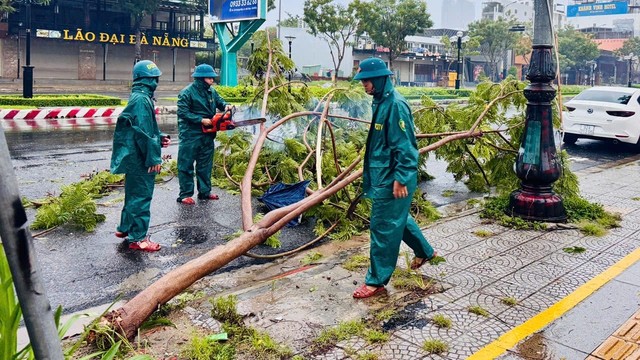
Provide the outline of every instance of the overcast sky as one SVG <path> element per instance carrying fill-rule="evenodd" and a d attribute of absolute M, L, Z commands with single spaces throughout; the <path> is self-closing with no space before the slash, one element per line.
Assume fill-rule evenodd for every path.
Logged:
<path fill-rule="evenodd" d="M 276 26 L 279 14 L 278 5 L 282 4 L 282 11 L 281 15 L 283 20 L 287 18 L 287 13 L 294 15 L 303 15 L 304 0 L 276 0 L 275 2 L 276 8 L 268 13 L 265 25 L 268 26 Z M 434 24 L 434 28 L 442 27 L 441 22 L 441 13 L 443 4 L 446 0 L 426 0 L 427 4 L 427 10 L 431 15 L 431 19 Z M 476 19 L 480 19 L 481 9 L 481 5 L 479 0 L 476 9 Z M 336 2 L 344 5 L 348 4 L 351 0 L 333 0 Z"/>

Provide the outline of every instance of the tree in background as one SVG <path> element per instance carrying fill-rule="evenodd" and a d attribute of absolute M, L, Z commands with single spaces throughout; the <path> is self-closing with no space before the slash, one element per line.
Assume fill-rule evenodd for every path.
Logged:
<path fill-rule="evenodd" d="M 304 19 L 299 15 L 295 15 L 295 16 L 287 12 L 287 14 L 286 12 L 287 18 L 286 18 L 279 23 L 283 27 L 287 27 L 296 28 L 300 27 L 300 22 Z"/>
<path fill-rule="evenodd" d="M 339 69 L 346 53 L 347 46 L 351 44 L 354 36 L 357 32 L 359 23 L 356 16 L 357 8 L 357 3 L 351 3 L 346 7 L 338 4 L 334 4 L 332 0 L 306 0 L 304 6 L 304 20 L 308 27 L 308 32 L 313 35 L 323 38 L 328 44 L 334 67 L 334 76 L 333 80 L 336 84 Z"/>
<path fill-rule="evenodd" d="M 568 27 L 558 32 L 558 49 L 561 71 L 568 71 L 572 70 L 576 72 L 576 77 L 578 84 L 581 75 L 583 71 L 588 71 L 589 67 L 587 63 L 595 60 L 599 55 L 599 51 L 596 43 L 592 41 L 591 36 L 578 31 L 571 27 Z"/>
<path fill-rule="evenodd" d="M 515 20 L 499 18 L 498 20 L 483 19 L 469 24 L 469 36 L 477 41 L 479 45 L 478 51 L 484 56 L 489 66 L 490 79 L 498 80 L 498 62 L 507 54 L 507 50 L 514 48 L 521 35 L 515 32 L 510 31 L 511 27 L 515 25 Z"/>
<path fill-rule="evenodd" d="M 426 2 L 419 0 L 379 0 L 371 2 L 366 2 L 362 0 L 355 0 L 351 3 L 356 9 L 356 16 L 360 21 L 358 35 L 366 32 L 377 45 L 389 49 L 389 67 L 393 70 L 393 60 L 399 56 L 406 49 L 407 45 L 405 38 L 406 36 L 419 34 L 433 25 L 430 15 L 427 11 Z"/>
<path fill-rule="evenodd" d="M 120 0 L 121 7 L 127 12 L 131 14 L 133 22 L 132 30 L 134 31 L 136 39 L 135 46 L 135 62 L 141 61 L 141 30 L 140 28 L 142 20 L 147 16 L 155 12 L 160 4 L 161 0 Z"/>

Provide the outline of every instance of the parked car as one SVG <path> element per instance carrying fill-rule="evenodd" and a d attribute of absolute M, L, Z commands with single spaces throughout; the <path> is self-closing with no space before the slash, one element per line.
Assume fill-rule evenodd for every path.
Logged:
<path fill-rule="evenodd" d="M 616 143 L 620 142 L 634 144 L 638 144 L 640 136 L 640 89 L 624 87 L 593 87 L 583 91 L 565 104 L 566 109 L 563 113 L 564 137 L 564 143 L 574 144 L 579 138 L 608 139 Z"/>

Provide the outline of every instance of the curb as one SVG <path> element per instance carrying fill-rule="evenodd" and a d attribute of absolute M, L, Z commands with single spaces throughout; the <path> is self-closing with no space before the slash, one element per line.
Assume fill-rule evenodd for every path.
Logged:
<path fill-rule="evenodd" d="M 15 131 L 21 131 L 53 129 L 64 129 L 105 125 L 115 125 L 118 116 L 122 113 L 124 107 L 79 108 L 69 107 L 63 108 L 23 109 L 10 109 L 0 110 L 0 126 L 6 130 Z M 159 115 L 171 114 L 175 114 L 177 110 L 177 106 L 156 106 L 155 113 Z"/>

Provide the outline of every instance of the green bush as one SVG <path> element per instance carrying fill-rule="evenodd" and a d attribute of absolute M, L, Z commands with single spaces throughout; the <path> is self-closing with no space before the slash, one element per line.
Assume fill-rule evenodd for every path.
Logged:
<path fill-rule="evenodd" d="M 56 95 L 50 94 L 48 95 L 36 95 L 32 98 L 24 98 L 18 95 L 0 95 L 0 106 L 31 106 L 35 108 L 40 107 L 52 107 L 75 106 L 87 107 L 88 106 L 122 106 L 122 100 L 116 97 L 90 94 L 66 94 Z"/>

